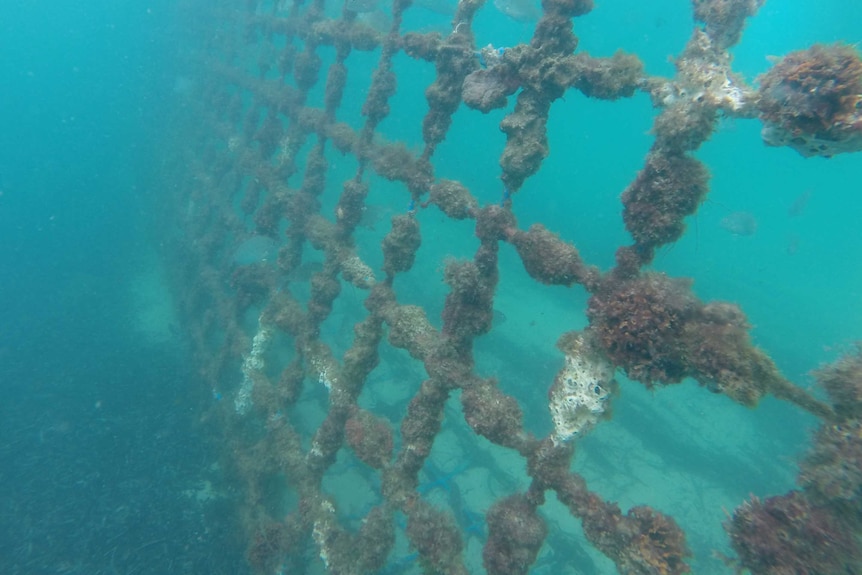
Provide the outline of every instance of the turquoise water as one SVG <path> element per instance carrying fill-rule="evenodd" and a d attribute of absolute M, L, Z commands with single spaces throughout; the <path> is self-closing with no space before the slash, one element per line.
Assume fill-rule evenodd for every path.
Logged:
<path fill-rule="evenodd" d="M 14 574 L 243 573 L 248 571 L 236 507 L 240 497 L 219 464 L 226 439 L 202 419 L 216 396 L 233 394 L 203 379 L 192 359 L 172 288 L 166 213 L 174 187 L 164 179 L 172 118 L 187 105 L 204 73 L 187 67 L 201 26 L 195 3 L 91 1 L 47 7 L 11 0 L 0 5 L 0 77 L 4 90 L 0 119 L 0 383 L 0 572 Z M 740 303 L 754 326 L 753 336 L 790 380 L 806 388 L 814 384 L 810 371 L 848 351 L 862 333 L 861 154 L 805 159 L 789 149 L 764 147 L 756 120 L 727 120 L 697 154 L 712 172 L 710 193 L 682 240 L 661 250 L 652 267 L 674 276 L 693 277 L 697 296 Z M 695 574 L 729 572 L 713 553 L 730 553 L 721 523 L 749 494 L 766 497 L 794 488 L 795 466 L 817 421 L 770 397 L 752 412 L 691 383 L 650 391 L 619 376 L 622 392 L 614 401 L 613 416 L 579 441 L 574 467 L 597 493 L 625 509 L 644 503 L 674 516 L 688 534 Z M 644 94 L 609 104 L 571 93 L 551 108 L 550 156 L 514 199 L 520 228 L 539 221 L 576 245 L 587 261 L 607 270 L 617 247 L 629 241 L 620 217 L 619 195 L 641 169 L 655 112 Z M 513 249 L 503 247 L 495 329 L 476 343 L 477 373 L 498 378 L 502 390 L 520 400 L 529 432 L 548 434 L 547 389 L 562 361 L 553 343 L 562 332 L 583 328 L 587 294 L 580 288 L 539 288 L 526 274 Z M 473 435 L 455 401 L 420 479 L 422 497 L 453 513 L 465 536 L 465 564 L 478 573 L 486 534 L 481 516 L 496 499 L 527 487 L 523 461 Z M 688 2 L 604 0 L 575 26 L 583 50 L 605 57 L 620 48 L 639 54 L 650 74 L 672 75 L 669 57 L 680 52 L 691 30 Z M 734 55 L 734 69 L 750 80 L 768 69 L 770 57 L 819 42 L 861 42 L 862 4 L 840 0 L 817 2 L 769 0 L 752 21 Z M 498 159 L 506 140 L 496 127 L 508 109 L 482 115 L 461 108 L 435 158 L 439 176 L 461 180 L 485 204 L 501 198 Z M 401 302 L 422 304 L 436 327 L 448 287 L 438 279 L 447 257 L 471 258 L 476 244 L 472 224 L 447 221 L 433 208 L 419 213 L 425 239 L 417 266 L 395 282 Z M 586 544 L 577 521 L 551 496 L 542 509 L 551 531 L 533 573 L 612 573 L 613 565 Z M 401 82 L 380 134 L 420 150 L 425 85 L 433 79 L 433 65 L 421 67 L 402 55 L 394 63 Z M 397 422 L 424 373 L 403 351 L 389 348 L 360 398 L 359 404 Z M 345 452 L 323 481 L 348 525 L 379 500 L 379 483 Z M 357 232 L 358 252 L 374 268 L 382 263 L 379 246 L 391 215 L 405 211 L 409 200 L 403 190 L 375 177 L 368 203 L 381 211 L 380 221 Z M 476 21 L 477 45 L 509 46 L 528 40 L 533 26 L 511 21 L 488 7 Z M 348 285 L 323 330 L 337 354 L 347 349 L 351 324 L 362 318 L 362 293 Z M 289 413 L 308 439 L 325 414 L 326 394 L 318 387 L 308 387 Z M 366 53 L 349 62 L 358 77 L 338 118 L 358 125 L 362 91 L 377 57 Z M 327 206 L 334 204 L 342 181 L 352 176 L 356 161 L 333 153 Z M 405 538 L 399 535 L 388 573 L 420 572 Z M 734 212 L 750 212 L 757 220 L 756 234 L 733 236 L 720 222 Z M 446 25 L 447 18 L 412 13 L 407 29 Z M 308 552 L 308 573 L 323 571 L 313 550 Z M 796 199 L 810 197 L 800 213 L 789 213 Z M 284 494 L 286 512 L 296 504 Z"/>
<path fill-rule="evenodd" d="M 163 103 L 174 79 L 169 56 L 174 27 L 169 2 L 121 3 L 106 1 L 32 3 L 13 0 L 0 4 L 2 103 L 0 110 L 0 345 L 0 572 L 5 574 L 240 573 L 243 550 L 231 540 L 229 521 L 209 522 L 184 491 L 196 488 L 215 454 L 208 437 L 195 427 L 193 373 L 164 306 L 165 283 L 158 279 L 151 223 L 155 215 L 151 183 L 158 167 L 154 154 L 167 112 Z"/>

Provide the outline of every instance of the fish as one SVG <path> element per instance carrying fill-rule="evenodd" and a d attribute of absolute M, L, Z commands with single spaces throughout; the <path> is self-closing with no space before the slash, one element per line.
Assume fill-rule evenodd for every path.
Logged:
<path fill-rule="evenodd" d="M 500 310 L 496 308 L 493 308 L 493 324 L 498 327 L 503 324 L 507 321 L 507 317 L 505 313 Z"/>
<path fill-rule="evenodd" d="M 290 282 L 305 283 L 310 282 L 314 274 L 321 272 L 324 268 L 323 261 L 310 260 L 312 261 L 305 261 L 297 268 L 288 273 L 285 279 Z"/>
<path fill-rule="evenodd" d="M 377 32 L 383 34 L 387 33 L 391 29 L 392 23 L 392 17 L 386 12 L 377 8 L 377 10 L 375 10 L 359 14 L 357 20 L 365 24 L 373 29 Z"/>
<path fill-rule="evenodd" d="M 395 212 L 393 209 L 387 206 L 365 204 L 362 208 L 362 215 L 358 226 L 375 232 L 378 226 L 383 221 L 390 219 Z"/>
<path fill-rule="evenodd" d="M 319 272 L 323 271 L 323 262 L 314 260 L 304 262 L 297 268 L 285 274 L 278 283 L 279 292 L 291 284 L 304 284 L 310 282 L 313 275 Z"/>
<path fill-rule="evenodd" d="M 800 239 L 797 234 L 792 234 L 788 236 L 787 242 L 786 251 L 788 255 L 794 255 L 798 252 Z"/>
<path fill-rule="evenodd" d="M 807 206 L 811 196 L 811 189 L 807 189 L 795 198 L 788 208 L 787 213 L 789 217 L 796 217 L 802 214 Z"/>
<path fill-rule="evenodd" d="M 194 90 L 195 84 L 194 80 L 187 76 L 181 75 L 177 75 L 174 79 L 172 91 L 176 95 L 182 97 L 188 97 L 192 96 Z"/>
<path fill-rule="evenodd" d="M 282 292 L 289 289 L 291 285 L 298 285 L 309 284 L 315 274 L 323 271 L 324 265 L 322 261 L 312 260 L 310 261 L 305 261 L 298 267 L 282 276 L 277 283 L 277 291 Z"/>
<path fill-rule="evenodd" d="M 350 11 L 358 13 L 364 13 L 376 11 L 378 4 L 378 0 L 345 0 L 345 8 Z"/>
<path fill-rule="evenodd" d="M 501 12 L 510 18 L 518 22 L 536 22 L 542 15 L 542 11 L 535 0 L 494 0 L 494 6 Z"/>
<path fill-rule="evenodd" d="M 757 219 L 752 213 L 744 211 L 736 211 L 724 217 L 720 222 L 720 226 L 725 230 L 736 236 L 751 236 L 756 233 L 758 225 Z"/>
<path fill-rule="evenodd" d="M 450 16 L 454 15 L 457 9 L 458 2 L 454 0 L 415 0 L 414 5 L 419 8 L 429 11 L 433 13 L 445 16 Z"/>
<path fill-rule="evenodd" d="M 274 263 L 277 257 L 278 247 L 278 243 L 273 239 L 269 237 L 260 235 L 254 235 L 242 241 L 234 251 L 232 257 L 232 265 L 237 266 L 243 266 L 261 263 Z"/>

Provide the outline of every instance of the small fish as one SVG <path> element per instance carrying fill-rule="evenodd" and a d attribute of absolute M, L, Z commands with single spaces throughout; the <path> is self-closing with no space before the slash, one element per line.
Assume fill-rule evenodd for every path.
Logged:
<path fill-rule="evenodd" d="M 186 76 L 178 75 L 174 77 L 173 91 L 177 96 L 186 97 L 190 97 L 193 93 L 195 85 L 194 80 Z"/>
<path fill-rule="evenodd" d="M 378 0 L 345 0 L 345 8 L 350 11 L 358 13 L 363 13 L 372 12 L 376 10 L 378 4 Z"/>
<path fill-rule="evenodd" d="M 381 222 L 386 221 L 395 213 L 393 209 L 387 206 L 367 204 L 362 207 L 362 216 L 358 225 L 363 228 L 374 231 Z"/>
<path fill-rule="evenodd" d="M 456 12 L 458 3 L 456 0 L 415 0 L 414 2 L 415 6 L 439 15 L 448 16 L 452 16 Z"/>
<path fill-rule="evenodd" d="M 786 251 L 788 255 L 794 255 L 798 252 L 800 239 L 797 234 L 792 234 L 788 236 L 787 242 Z"/>
<path fill-rule="evenodd" d="M 734 235 L 741 236 L 751 236 L 755 234 L 757 230 L 758 224 L 757 220 L 752 213 L 744 211 L 738 211 L 730 214 L 723 218 L 720 222 L 721 227 Z"/>
<path fill-rule="evenodd" d="M 357 19 L 361 22 L 367 25 L 379 33 L 384 34 L 390 30 L 392 25 L 392 18 L 388 13 L 379 9 L 363 13 L 360 13 Z"/>
<path fill-rule="evenodd" d="M 500 11 L 513 20 L 520 22 L 536 22 L 542 15 L 542 11 L 538 4 L 533 0 L 494 0 L 494 6 Z"/>
<path fill-rule="evenodd" d="M 242 266 L 260 263 L 275 262 L 278 250 L 278 243 L 273 239 L 269 237 L 260 235 L 253 235 L 242 242 L 234 251 L 232 257 L 232 265 L 238 266 Z"/>
<path fill-rule="evenodd" d="M 280 292 L 287 290 L 292 285 L 298 285 L 309 284 L 316 273 L 320 272 L 324 269 L 323 262 L 319 261 L 305 261 L 299 267 L 284 275 L 280 279 L 277 284 L 277 291 Z"/>
<path fill-rule="evenodd" d="M 802 214 L 807 206 L 811 196 L 811 189 L 807 189 L 797 196 L 788 208 L 787 212 L 789 217 L 796 217 Z"/>
<path fill-rule="evenodd" d="M 313 275 L 323 270 L 324 269 L 323 262 L 311 260 L 313 261 L 305 261 L 297 268 L 287 274 L 285 279 L 290 282 L 302 283 L 306 283 L 311 281 Z"/>

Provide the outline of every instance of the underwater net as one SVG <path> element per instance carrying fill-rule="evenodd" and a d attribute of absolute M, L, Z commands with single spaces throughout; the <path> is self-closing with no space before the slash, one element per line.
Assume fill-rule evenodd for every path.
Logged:
<path fill-rule="evenodd" d="M 375 19 L 375 2 L 215 0 L 194 15 L 201 45 L 188 57 L 196 72 L 175 130 L 177 157 L 168 173 L 177 229 L 168 245 L 175 265 L 175 289 L 196 367 L 214 395 L 207 416 L 224 439 L 223 467 L 234 479 L 249 564 L 258 573 L 532 573 L 550 572 L 666 574 L 721 571 L 727 564 L 756 573 L 858 573 L 862 450 L 862 358 L 853 353 L 818 374 L 827 395 L 820 397 L 787 380 L 767 353 L 753 344 L 747 317 L 736 304 L 698 299 L 690 283 L 654 269 L 657 251 L 678 241 L 708 193 L 708 168 L 694 155 L 724 118 L 760 119 L 767 144 L 791 147 L 807 158 L 862 150 L 862 60 L 846 45 L 817 46 L 782 57 L 753 87 L 731 69 L 730 53 L 762 0 L 692 0 L 695 28 L 674 61 L 672 78 L 649 75 L 634 53 L 595 58 L 581 48 L 573 25 L 593 8 L 591 0 L 545 0 L 538 5 L 497 2 L 511 18 L 537 18 L 529 39 L 509 47 L 479 44 L 473 23 L 494 7 L 480 0 L 460 0 L 445 31 L 424 29 L 410 0 L 397 0 Z M 573 93 L 608 103 L 646 93 L 656 111 L 643 168 L 622 191 L 624 238 L 606 272 L 589 262 L 557 226 L 520 197 L 548 160 L 554 106 Z M 726 454 L 668 453 L 701 467 L 703 483 L 679 483 L 679 470 L 654 460 L 634 469 L 634 454 L 651 449 L 646 443 L 691 433 L 681 422 L 710 417 L 709 404 L 721 398 L 693 388 L 705 411 L 685 414 L 689 406 L 667 404 L 666 430 L 656 430 L 638 404 L 661 399 L 640 391 L 688 380 L 752 409 L 768 394 L 821 421 L 793 490 L 763 500 L 752 496 L 724 521 L 731 548 L 714 542 L 725 500 L 716 486 L 725 475 L 767 473 L 771 464 Z M 657 508 L 637 499 L 651 492 L 638 484 L 649 467 L 687 502 Z M 609 408 L 627 395 L 638 399 L 628 407 L 626 432 L 615 436 Z M 721 434 L 748 427 L 762 409 L 743 410 Z M 576 155 L 558 168 L 580 195 Z M 478 174 L 490 154 L 498 158 L 499 172 Z M 624 498 L 627 512 L 606 497 Z"/>

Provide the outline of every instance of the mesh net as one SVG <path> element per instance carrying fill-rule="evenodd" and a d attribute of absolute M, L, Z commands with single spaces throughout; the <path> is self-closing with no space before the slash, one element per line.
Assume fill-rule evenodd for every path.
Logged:
<path fill-rule="evenodd" d="M 691 380 L 746 407 L 771 394 L 833 425 L 838 408 L 786 380 L 768 355 L 752 343 L 745 314 L 736 305 L 698 299 L 690 283 L 651 269 L 657 250 L 677 241 L 708 192 L 708 170 L 694 154 L 723 117 L 762 119 L 775 145 L 790 145 L 806 156 L 855 151 L 860 139 L 858 108 L 848 95 L 861 93 L 858 55 L 840 45 L 801 52 L 771 70 L 758 92 L 731 71 L 729 52 L 762 2 L 755 0 L 693 0 L 694 28 L 669 78 L 648 75 L 638 56 L 622 52 L 596 58 L 579 46 L 574 24 L 593 9 L 591 0 L 544 0 L 541 7 L 497 2 L 511 16 L 537 19 L 529 37 L 508 47 L 479 44 L 473 21 L 494 9 L 480 0 L 463 0 L 452 7 L 445 29 L 429 31 L 422 23 L 438 18 L 402 0 L 377 13 L 372 2 L 215 1 L 194 13 L 200 45 L 189 56 L 198 82 L 177 123 L 174 163 L 169 167 L 175 231 L 170 242 L 177 295 L 196 367 L 215 397 L 208 414 L 224 438 L 224 464 L 239 483 L 239 509 L 251 567 L 258 572 L 406 573 L 529 572 L 604 572 L 673 574 L 690 571 L 690 547 L 670 508 L 660 511 L 633 500 L 627 512 L 594 491 L 573 461 L 575 449 L 606 418 L 621 392 L 615 374 L 649 388 Z M 565 231 L 541 220 L 520 195 L 549 158 L 549 131 L 563 98 L 577 95 L 610 102 L 647 94 L 656 110 L 644 165 L 622 191 L 624 232 L 607 271 L 586 260 Z M 844 533 L 856 530 L 847 508 L 810 495 L 812 488 L 774 500 L 748 502 L 728 523 L 739 566 L 766 572 L 754 525 L 779 507 L 799 536 L 785 546 L 804 559 L 804 531 L 814 522 Z M 577 183 L 577 156 L 547 168 L 572 180 L 571 194 L 590 194 Z M 830 86 L 829 109 L 806 100 L 809 85 Z M 836 377 L 846 394 L 859 379 L 853 358 Z M 507 321 L 504 310 L 529 307 L 541 321 Z M 848 399 L 839 419 L 850 425 L 859 407 Z M 824 466 L 812 463 L 807 476 L 820 485 Z M 496 174 L 487 175 L 487 158 L 498 158 Z M 843 566 L 856 553 L 849 536 Z M 617 457 L 611 444 L 592 452 Z M 703 493 L 687 494 L 706 508 Z"/>

